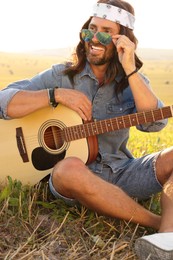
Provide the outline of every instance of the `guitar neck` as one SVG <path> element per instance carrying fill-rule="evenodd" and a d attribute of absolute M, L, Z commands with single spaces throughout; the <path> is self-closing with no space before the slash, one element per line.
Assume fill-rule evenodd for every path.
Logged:
<path fill-rule="evenodd" d="M 133 126 L 137 126 L 137 125 L 150 123 L 164 119 L 169 118 L 173 116 L 173 107 L 171 106 L 166 106 L 164 107 L 148 111 L 140 112 L 126 115 L 113 118 L 104 120 L 94 121 L 86 123 L 79 125 L 68 127 L 62 130 L 63 131 L 64 139 L 69 142 L 75 140 L 89 137 L 90 136 L 97 135 L 122 129 L 127 128 L 129 128 Z"/>

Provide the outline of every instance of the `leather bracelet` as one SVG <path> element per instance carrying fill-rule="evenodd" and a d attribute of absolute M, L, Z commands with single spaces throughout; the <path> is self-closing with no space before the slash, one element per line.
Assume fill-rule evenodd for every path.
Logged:
<path fill-rule="evenodd" d="M 136 73 L 137 71 L 138 73 L 138 71 L 137 67 L 134 71 L 127 75 L 126 74 L 126 79 L 129 79 L 129 77 Z"/>
<path fill-rule="evenodd" d="M 56 103 L 55 96 L 55 89 L 59 87 L 54 87 L 56 88 L 49 88 L 48 91 L 49 103 L 53 108 L 57 107 L 58 103 L 57 101 Z"/>

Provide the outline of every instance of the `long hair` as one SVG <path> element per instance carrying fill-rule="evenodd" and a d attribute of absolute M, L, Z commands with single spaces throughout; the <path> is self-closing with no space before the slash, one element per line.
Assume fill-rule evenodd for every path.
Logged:
<path fill-rule="evenodd" d="M 77 46 L 75 52 L 74 54 L 73 52 L 73 62 L 71 63 L 67 63 L 66 65 L 66 69 L 64 70 L 64 74 L 68 76 L 72 83 L 74 82 L 73 79 L 75 75 L 81 72 L 84 68 L 87 60 L 85 50 L 85 43 L 81 37 L 81 34 L 80 37 L 80 41 Z M 126 76 L 121 64 L 119 61 L 117 52 L 115 51 L 114 55 L 110 61 L 109 65 L 105 74 L 105 83 L 109 83 L 115 80 L 116 75 L 121 71 L 122 75 L 122 79 L 118 84 L 116 88 L 116 93 L 117 95 L 122 92 L 128 86 L 128 82 L 125 76 Z M 112 5 L 118 7 L 127 11 L 134 15 L 134 10 L 132 6 L 128 3 L 122 0 L 99 0 L 98 3 L 104 3 Z M 134 34 L 132 30 L 128 28 L 121 25 L 120 26 L 120 33 L 121 35 L 125 35 L 134 43 L 136 48 L 138 43 L 137 39 Z M 141 60 L 138 58 L 136 54 L 135 55 L 135 60 L 136 68 L 139 69 L 141 68 L 143 64 Z M 82 27 L 81 29 L 88 29 L 88 27 L 92 18 L 91 16 L 85 23 Z"/>

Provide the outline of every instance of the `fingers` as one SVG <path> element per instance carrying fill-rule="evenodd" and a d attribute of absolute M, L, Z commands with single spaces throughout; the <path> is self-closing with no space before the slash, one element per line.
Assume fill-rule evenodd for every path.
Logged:
<path fill-rule="evenodd" d="M 134 51 L 135 49 L 135 45 L 127 36 L 123 35 L 114 35 L 113 34 L 112 39 L 117 49 L 118 52 L 119 50 L 124 49 L 124 50 L 127 49 Z"/>
<path fill-rule="evenodd" d="M 87 110 L 83 108 L 77 108 L 76 111 L 79 115 L 84 121 L 90 121 L 92 117 L 91 114 L 90 110 L 89 109 Z"/>
<path fill-rule="evenodd" d="M 86 95 L 79 91 L 70 89 L 59 88 L 56 92 L 56 100 L 60 103 L 72 109 L 78 113 L 81 118 L 85 121 L 90 121 L 92 117 L 92 106 L 91 102 Z"/>
<path fill-rule="evenodd" d="M 115 44 L 117 51 L 119 60 L 123 67 L 125 71 L 126 72 L 131 71 L 135 66 L 135 45 L 127 36 L 123 35 L 113 35 L 112 38 L 114 44 Z"/>
<path fill-rule="evenodd" d="M 90 121 L 92 117 L 92 106 L 90 100 L 88 103 L 88 98 L 86 101 L 85 99 L 86 95 L 82 100 L 78 100 L 77 105 L 71 107 L 80 115 L 80 117 L 85 121 Z"/>
<path fill-rule="evenodd" d="M 72 94 L 74 94 L 72 103 L 68 105 L 71 105 L 71 108 L 75 110 L 80 116 L 84 121 L 88 121 L 91 120 L 92 114 L 92 106 L 91 102 L 86 95 L 78 91 L 72 90 L 74 93 Z"/>

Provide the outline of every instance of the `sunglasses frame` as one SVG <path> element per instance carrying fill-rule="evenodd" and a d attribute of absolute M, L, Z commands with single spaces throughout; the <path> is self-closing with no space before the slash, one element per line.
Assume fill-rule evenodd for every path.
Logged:
<path fill-rule="evenodd" d="M 101 32 L 93 33 L 91 30 L 87 29 L 82 29 L 81 32 L 81 38 L 86 42 L 90 42 L 94 36 L 95 35 L 98 40 L 101 44 L 106 46 L 107 45 L 111 43 L 112 39 L 112 38 L 109 34 L 105 32 Z M 85 36 L 82 35 L 85 34 Z"/>

